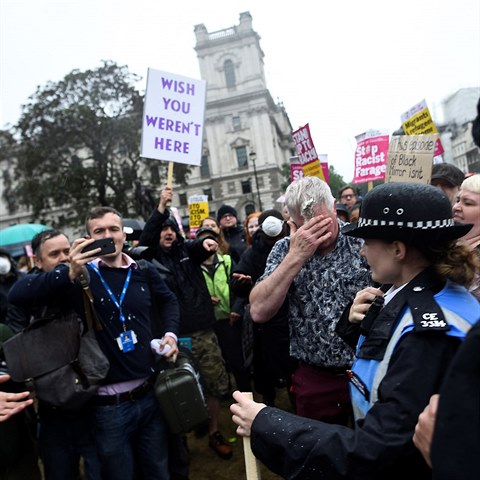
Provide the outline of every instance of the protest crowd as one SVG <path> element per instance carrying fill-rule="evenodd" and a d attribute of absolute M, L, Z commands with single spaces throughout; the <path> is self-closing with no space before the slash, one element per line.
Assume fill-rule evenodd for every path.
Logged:
<path fill-rule="evenodd" d="M 85 220 L 84 235 L 71 241 L 61 230 L 49 229 L 36 234 L 31 241 L 34 267 L 24 273 L 8 251 L 0 248 L 0 383 L 0 479 L 92 480 L 145 479 L 186 480 L 191 477 L 187 434 L 193 432 L 207 444 L 212 455 L 203 462 L 228 462 L 235 454 L 235 444 L 222 432 L 221 411 L 226 408 L 239 436 L 249 437 L 254 456 L 273 472 L 286 479 L 422 479 L 479 479 L 480 471 L 476 458 L 480 451 L 480 174 L 466 175 L 449 164 L 433 165 L 430 184 L 392 181 L 373 187 L 362 198 L 351 184 L 334 193 L 320 176 L 307 175 L 291 182 L 278 209 L 265 209 L 241 218 L 234 206 L 225 204 L 186 234 L 172 213 L 173 187 L 166 184 L 136 243 L 127 240 L 122 213 L 110 207 L 94 207 Z M 289 412 L 277 406 L 279 391 L 288 396 Z M 473 138 L 480 148 L 480 115 L 474 122 Z M 241 392 L 254 392 L 254 401 Z"/>

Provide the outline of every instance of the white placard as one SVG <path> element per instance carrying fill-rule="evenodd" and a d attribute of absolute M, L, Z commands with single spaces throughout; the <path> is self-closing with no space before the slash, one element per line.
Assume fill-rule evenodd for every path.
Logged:
<path fill-rule="evenodd" d="M 147 78 L 147 84 L 144 107 L 142 127 L 141 156 L 153 159 L 164 160 L 198 166 L 201 164 L 206 92 L 206 81 L 194 79 L 149 68 Z"/>

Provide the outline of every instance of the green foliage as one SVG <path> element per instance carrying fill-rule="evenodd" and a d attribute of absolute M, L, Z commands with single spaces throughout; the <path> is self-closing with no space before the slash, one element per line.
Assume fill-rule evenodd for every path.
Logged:
<path fill-rule="evenodd" d="M 0 162 L 5 161 L 7 167 L 2 169 L 1 176 L 3 186 L 2 197 L 6 205 L 9 214 L 15 213 L 16 209 L 15 195 L 13 187 L 14 183 L 12 177 L 12 170 L 11 166 L 13 163 L 13 158 L 16 143 L 12 134 L 7 131 L 0 131 Z"/>
<path fill-rule="evenodd" d="M 281 173 L 283 178 L 283 182 L 281 184 L 281 189 L 282 189 L 284 193 L 286 189 L 291 182 L 290 163 L 286 163 L 281 166 Z"/>
<path fill-rule="evenodd" d="M 342 187 L 346 185 L 346 183 L 341 175 L 336 172 L 333 165 L 329 165 L 329 185 L 331 189 L 332 193 L 334 197 L 337 197 L 338 192 Z"/>
<path fill-rule="evenodd" d="M 64 214 L 56 226 L 82 224 L 85 215 L 92 206 L 103 205 L 113 206 L 127 216 L 139 216 L 145 211 L 135 193 L 135 187 L 139 182 L 149 188 L 152 179 L 158 184 L 161 167 L 152 163 L 158 161 L 142 159 L 139 154 L 143 108 L 143 98 L 134 86 L 140 77 L 129 72 L 127 66 L 119 66 L 113 61 L 104 61 L 99 68 L 84 71 L 74 70 L 58 83 L 50 82 L 38 89 L 23 108 L 21 117 L 15 129 L 20 144 L 17 155 L 16 177 L 18 182 L 15 188 L 16 199 L 21 204 L 32 209 L 33 218 L 40 220 L 48 212 L 60 207 Z"/>

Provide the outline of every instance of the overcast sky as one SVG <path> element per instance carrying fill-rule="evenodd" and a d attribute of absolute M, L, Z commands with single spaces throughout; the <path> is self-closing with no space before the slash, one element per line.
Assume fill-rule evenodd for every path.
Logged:
<path fill-rule="evenodd" d="M 435 122 L 441 122 L 441 102 L 461 87 L 480 87 L 480 2 L 476 0 L 406 0 L 395 2 L 376 0 L 325 2 L 316 1 L 206 0 L 80 0 L 0 0 L 0 129 L 18 121 L 21 106 L 36 89 L 48 81 L 58 81 L 75 68 L 83 70 L 100 66 L 102 60 L 114 60 L 144 78 L 138 87 L 143 91 L 148 67 L 196 78 L 200 77 L 195 45 L 194 25 L 203 23 L 210 32 L 237 25 L 240 12 L 249 11 L 253 18 L 253 27 L 261 37 L 267 83 L 273 97 L 283 102 L 294 129 L 308 123 L 318 153 L 328 154 L 329 163 L 348 181 L 353 177 L 355 136 L 371 128 L 386 129 L 391 133 L 400 126 L 400 115 L 425 97 Z"/>

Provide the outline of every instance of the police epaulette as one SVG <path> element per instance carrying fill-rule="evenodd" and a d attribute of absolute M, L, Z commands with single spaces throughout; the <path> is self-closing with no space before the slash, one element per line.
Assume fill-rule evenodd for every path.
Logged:
<path fill-rule="evenodd" d="M 451 328 L 446 320 L 442 310 L 436 301 L 432 290 L 431 290 L 420 283 L 416 285 L 414 284 L 408 289 L 410 290 L 407 296 L 407 302 L 410 308 L 413 319 L 415 324 L 414 331 L 418 333 L 429 331 L 447 331 Z"/>

